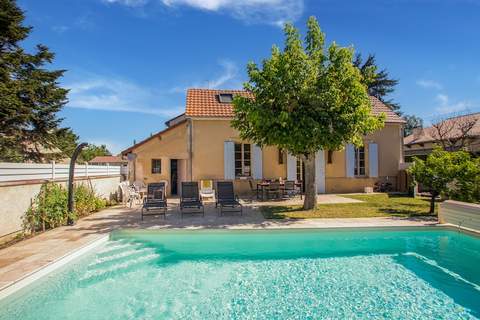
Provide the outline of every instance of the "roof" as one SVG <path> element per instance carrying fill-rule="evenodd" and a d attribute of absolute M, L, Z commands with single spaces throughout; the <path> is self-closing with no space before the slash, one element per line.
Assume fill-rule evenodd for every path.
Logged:
<path fill-rule="evenodd" d="M 90 163 L 115 163 L 126 162 L 119 156 L 97 156 L 95 157 L 88 162 Z"/>
<path fill-rule="evenodd" d="M 454 128 L 447 133 L 446 138 L 453 138 L 460 137 L 461 132 L 456 125 L 455 127 L 455 122 L 468 121 L 476 121 L 469 133 L 470 136 L 480 136 L 480 113 L 474 113 L 450 118 L 442 121 L 444 122 L 446 127 L 452 126 Z M 408 136 L 404 137 L 404 144 L 407 145 L 437 141 L 438 136 L 437 131 L 434 127 L 426 127 L 428 128 L 419 129 L 415 130 L 415 132 Z"/>
<path fill-rule="evenodd" d="M 165 133 L 173 129 L 186 122 L 186 119 L 183 119 L 183 120 L 174 124 L 145 139 L 141 141 L 122 151 L 121 154 L 124 155 L 129 153 L 136 148 L 142 145 L 155 138 L 160 136 Z"/>
<path fill-rule="evenodd" d="M 234 95 L 240 95 L 246 97 L 253 98 L 253 94 L 244 90 L 225 90 L 203 89 L 187 89 L 186 108 L 185 116 L 189 117 L 195 117 L 230 118 L 234 116 L 233 108 L 233 104 L 229 103 L 221 103 L 218 98 L 218 94 L 226 94 L 230 93 Z M 372 111 L 374 115 L 379 115 L 383 112 L 386 116 L 386 122 L 404 123 L 406 121 L 396 114 L 393 110 L 378 99 L 371 96 L 370 99 L 372 106 Z"/>
<path fill-rule="evenodd" d="M 186 108 L 185 116 L 192 117 L 223 117 L 228 118 L 233 117 L 233 104 L 229 103 L 221 103 L 218 99 L 218 94 L 226 94 L 241 95 L 241 96 L 253 98 L 252 94 L 243 90 L 224 90 L 202 89 L 187 89 Z"/>
<path fill-rule="evenodd" d="M 377 98 L 373 96 L 369 96 L 372 107 L 372 113 L 375 115 L 385 114 L 386 118 L 385 117 L 385 122 L 390 123 L 404 123 L 406 122 L 403 118 L 398 115 L 388 106 Z"/>
<path fill-rule="evenodd" d="M 183 114 L 178 115 L 173 118 L 169 119 L 170 120 L 165 121 L 165 125 L 168 127 L 172 126 L 178 123 L 183 121 L 185 118 L 185 113 L 181 113 Z"/>

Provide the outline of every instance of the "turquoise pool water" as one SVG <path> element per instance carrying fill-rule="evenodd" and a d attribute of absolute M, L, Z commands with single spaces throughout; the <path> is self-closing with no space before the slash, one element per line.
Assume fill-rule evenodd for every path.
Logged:
<path fill-rule="evenodd" d="M 447 229 L 409 229 L 276 230 L 260 231 L 205 231 L 115 232 L 106 244 L 47 277 L 0 301 L 0 319 L 223 319 L 480 319 L 480 238 Z"/>

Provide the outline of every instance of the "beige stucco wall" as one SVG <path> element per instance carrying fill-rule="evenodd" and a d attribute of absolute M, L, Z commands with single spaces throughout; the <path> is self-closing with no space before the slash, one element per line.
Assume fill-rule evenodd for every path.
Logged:
<path fill-rule="evenodd" d="M 395 188 L 399 164 L 402 160 L 402 146 L 403 140 L 401 124 L 386 124 L 384 128 L 365 137 L 366 169 L 366 176 L 361 178 L 346 178 L 345 151 L 333 151 L 332 163 L 327 163 L 327 152 L 325 152 L 326 192 L 330 193 L 347 192 L 362 192 L 366 186 L 373 186 L 377 180 L 389 180 Z M 192 119 L 192 180 L 210 179 L 217 180 L 224 180 L 224 142 L 228 140 L 236 142 L 247 142 L 241 140 L 237 131 L 231 127 L 228 119 L 219 120 L 207 119 Z M 137 180 L 142 180 L 146 183 L 162 180 L 170 181 L 169 159 L 188 159 L 188 131 L 185 124 L 179 127 L 169 131 L 159 139 L 153 139 L 140 146 L 133 151 L 137 156 L 136 163 L 136 172 Z M 287 174 L 286 156 L 282 165 L 278 160 L 278 148 L 269 146 L 263 148 L 262 154 L 263 158 L 263 175 L 264 179 L 286 178 Z M 378 143 L 379 178 L 369 178 L 368 165 L 369 152 L 368 143 Z M 151 175 L 151 160 L 155 158 L 162 158 L 162 174 Z M 235 181 L 238 192 L 245 192 L 249 190 L 249 182 L 241 179 Z"/>
<path fill-rule="evenodd" d="M 183 123 L 144 143 L 135 148 L 132 152 L 136 155 L 136 159 L 129 162 L 135 172 L 134 176 L 130 175 L 129 179 L 132 180 L 142 181 L 146 184 L 165 180 L 170 182 L 170 160 L 173 159 L 179 159 L 183 160 L 179 164 L 182 176 L 186 175 L 186 162 L 188 158 L 187 143 L 187 124 Z M 151 163 L 152 159 L 161 159 L 161 173 L 156 174 L 152 174 L 151 167 Z M 167 188 L 167 193 L 170 194 L 170 183 Z"/>
<path fill-rule="evenodd" d="M 326 193 L 333 193 L 356 192 L 363 192 L 365 187 L 373 187 L 376 181 L 381 180 L 390 182 L 394 188 L 396 187 L 399 164 L 403 161 L 402 149 L 403 139 L 401 124 L 385 124 L 384 128 L 368 135 L 364 138 L 365 156 L 366 163 L 365 164 L 366 173 L 365 177 L 346 178 L 346 159 L 344 150 L 338 151 L 334 151 L 332 155 L 332 163 L 327 163 L 327 153 L 325 153 L 326 165 Z M 369 178 L 369 143 L 376 143 L 378 146 L 378 178 Z"/>
<path fill-rule="evenodd" d="M 4 183 L 0 184 L 0 214 L 0 243 L 7 241 L 18 232 L 22 230 L 22 218 L 32 201 L 39 192 L 43 182 L 38 181 L 33 183 L 32 182 Z M 117 192 L 120 180 L 120 176 L 111 176 L 107 177 L 84 179 L 79 179 L 74 182 L 77 184 L 85 184 L 92 187 L 98 196 L 108 199 Z M 67 182 L 63 180 L 56 182 L 66 187 Z"/>
<path fill-rule="evenodd" d="M 236 142 L 246 142 L 239 138 L 238 131 L 232 128 L 229 120 L 194 120 L 193 123 L 193 180 L 206 179 L 224 179 L 224 142 L 228 140 Z M 286 178 L 286 158 L 283 164 L 279 164 L 278 157 L 278 148 L 269 146 L 262 149 L 262 169 L 264 178 L 269 179 L 282 177 Z"/>
<path fill-rule="evenodd" d="M 240 139 L 238 131 L 232 128 L 229 120 L 193 120 L 192 129 L 193 136 L 192 143 L 193 149 L 192 166 L 193 180 L 209 179 L 220 180 L 224 180 L 224 142 L 228 140 L 236 142 L 248 142 Z M 283 164 L 279 164 L 278 157 L 278 148 L 269 146 L 262 149 L 262 165 L 263 177 L 267 179 L 286 178 L 286 158 Z M 245 193 L 249 191 L 250 187 L 247 180 L 239 179 L 235 181 L 235 187 L 238 193 Z M 254 161 L 252 157 L 252 166 Z"/>

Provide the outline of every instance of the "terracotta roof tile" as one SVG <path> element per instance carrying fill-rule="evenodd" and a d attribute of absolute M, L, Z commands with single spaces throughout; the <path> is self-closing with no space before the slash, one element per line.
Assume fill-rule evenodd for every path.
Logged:
<path fill-rule="evenodd" d="M 233 117 L 233 104 L 229 103 L 221 103 L 218 98 L 218 94 L 230 94 L 254 98 L 252 94 L 243 90 L 225 90 L 203 89 L 187 89 L 186 108 L 185 116 L 192 117 L 220 117 L 229 118 Z M 394 122 L 401 123 L 406 122 L 381 101 L 374 97 L 370 97 L 372 105 L 372 110 L 373 114 L 378 115 L 385 112 L 386 118 L 386 122 Z"/>
<path fill-rule="evenodd" d="M 457 126 L 464 120 L 469 121 L 473 120 L 475 123 L 471 130 L 469 132 L 469 136 L 480 136 L 480 112 L 471 114 L 454 117 L 444 120 L 446 127 L 452 127 L 452 130 L 448 132 L 447 139 L 448 137 L 452 138 L 459 137 L 461 133 Z M 437 130 L 433 127 L 426 127 L 428 128 L 418 129 L 414 130 L 414 133 L 404 138 L 404 144 L 406 145 L 429 142 L 433 142 L 439 140 Z"/>
<path fill-rule="evenodd" d="M 228 94 L 239 95 L 249 97 L 253 97 L 251 94 L 243 90 L 224 90 L 202 89 L 187 89 L 186 109 L 185 116 L 194 117 L 233 117 L 233 104 L 229 103 L 221 103 L 218 99 L 218 94 Z"/>
<path fill-rule="evenodd" d="M 377 98 L 372 96 L 370 96 L 370 101 L 372 105 L 372 113 L 375 115 L 379 115 L 383 113 L 385 114 L 386 118 L 385 117 L 385 122 L 392 123 L 405 123 L 405 120 L 401 117 L 396 114 L 392 109 Z"/>
<path fill-rule="evenodd" d="M 88 162 L 93 163 L 112 163 L 127 162 L 120 157 L 120 156 L 97 156 Z"/>

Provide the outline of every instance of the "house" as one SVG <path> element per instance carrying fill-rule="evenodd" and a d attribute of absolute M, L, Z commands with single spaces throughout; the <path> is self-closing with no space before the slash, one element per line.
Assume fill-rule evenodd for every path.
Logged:
<path fill-rule="evenodd" d="M 435 146 L 440 146 L 453 151 L 461 149 L 465 149 L 473 154 L 480 154 L 480 113 L 474 113 L 448 118 L 426 128 L 416 128 L 411 135 L 404 137 L 404 156 L 406 162 L 412 162 L 413 156 L 425 159 L 427 155 L 430 154 Z"/>
<path fill-rule="evenodd" d="M 127 176 L 128 172 L 128 161 L 124 159 L 121 155 L 117 156 L 97 156 L 88 162 L 89 165 L 94 165 L 107 166 L 105 165 L 114 166 L 120 166 L 120 172 L 122 176 L 122 180 L 125 180 Z"/>
<path fill-rule="evenodd" d="M 108 165 L 106 164 L 113 166 L 126 166 L 127 162 L 129 161 L 125 160 L 120 156 L 97 156 L 90 160 L 89 163 L 91 165 Z"/>
<path fill-rule="evenodd" d="M 234 181 L 237 192 L 249 192 L 249 179 L 276 179 L 303 180 L 303 165 L 300 160 L 273 146 L 260 147 L 250 142 L 241 140 L 238 133 L 230 124 L 233 114 L 232 100 L 235 95 L 250 96 L 248 92 L 241 90 L 188 89 L 187 93 L 185 113 L 165 122 L 167 128 L 121 152 L 129 159 L 129 179 L 149 183 L 163 180 L 168 182 L 167 192 L 174 195 L 178 194 L 180 181 L 207 179 Z M 403 130 L 404 120 L 378 99 L 371 97 L 373 114 L 386 114 L 385 128 L 364 137 L 364 147 L 356 148 L 352 145 L 347 145 L 345 149 L 340 151 L 319 151 L 316 160 L 317 192 L 322 193 L 363 192 L 365 187 L 372 187 L 377 180 L 389 180 L 395 187 L 400 165 L 403 161 Z"/>

